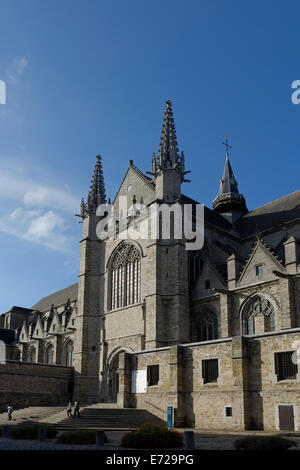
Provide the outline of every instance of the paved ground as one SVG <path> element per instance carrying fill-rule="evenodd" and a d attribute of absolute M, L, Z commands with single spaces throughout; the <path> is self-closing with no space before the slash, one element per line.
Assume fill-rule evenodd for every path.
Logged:
<path fill-rule="evenodd" d="M 96 445 L 87 445 L 81 446 L 56 444 L 54 440 L 48 440 L 45 442 L 26 440 L 15 440 L 3 438 L 0 438 L 0 450 L 79 450 L 96 450 Z M 199 432 L 195 431 L 195 443 L 197 449 L 206 450 L 230 450 L 234 449 L 233 441 L 242 435 L 226 434 L 213 434 Z M 107 435 L 110 441 L 110 442 L 104 446 L 103 450 L 123 450 L 119 447 L 121 439 L 125 432 L 112 431 L 112 432 L 107 431 Z M 290 438 L 298 443 L 298 447 L 291 449 L 296 450 L 300 450 L 300 435 L 292 434 L 291 433 Z"/>

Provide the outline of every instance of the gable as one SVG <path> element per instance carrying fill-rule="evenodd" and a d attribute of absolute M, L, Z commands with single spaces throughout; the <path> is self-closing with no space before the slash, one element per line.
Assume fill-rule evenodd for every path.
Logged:
<path fill-rule="evenodd" d="M 75 306 L 70 310 L 72 310 L 70 315 L 69 316 L 65 315 L 65 324 L 64 326 L 68 329 L 73 330 L 71 329 L 76 329 L 76 310 Z"/>
<path fill-rule="evenodd" d="M 115 210 L 117 211 L 117 220 L 119 217 L 119 197 L 121 196 L 127 198 L 127 209 L 129 209 L 135 196 L 137 203 L 142 203 L 146 206 L 155 200 L 155 189 L 150 180 L 137 169 L 134 165 L 130 165 L 125 176 L 114 201 Z"/>
<path fill-rule="evenodd" d="M 260 282 L 265 282 L 277 279 L 277 277 L 273 273 L 273 269 L 281 272 L 285 272 L 285 269 L 279 261 L 263 243 L 260 239 L 254 248 L 252 253 L 242 272 L 240 277 L 237 283 L 237 287 L 241 287 L 253 284 Z M 257 272 L 257 266 L 262 266 L 262 274 L 258 275 Z"/>
<path fill-rule="evenodd" d="M 28 341 L 28 332 L 26 327 L 25 320 L 24 322 L 21 329 L 19 337 L 19 341 L 22 342 Z"/>
<path fill-rule="evenodd" d="M 203 262 L 202 268 L 191 295 L 192 300 L 194 300 L 213 295 L 216 293 L 212 290 L 215 288 L 220 289 L 224 289 L 225 285 L 220 275 L 215 268 L 211 262 L 208 256 L 206 256 Z M 207 281 L 209 281 L 209 287 L 207 287 Z"/>
<path fill-rule="evenodd" d="M 51 334 L 60 333 L 61 331 L 61 323 L 58 316 L 56 312 L 55 312 L 53 316 L 53 318 L 48 330 L 48 333 L 53 333 Z"/>
<path fill-rule="evenodd" d="M 43 335 L 44 329 L 40 316 L 40 314 L 37 314 L 37 319 L 36 324 L 33 333 L 32 337 L 33 336 L 35 338 L 41 338 L 45 335 Z"/>

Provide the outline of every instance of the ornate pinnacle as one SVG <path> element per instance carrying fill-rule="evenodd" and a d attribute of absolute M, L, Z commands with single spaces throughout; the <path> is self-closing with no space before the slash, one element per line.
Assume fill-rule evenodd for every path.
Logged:
<path fill-rule="evenodd" d="M 152 172 L 146 172 L 155 178 L 159 172 L 166 170 L 174 170 L 180 174 L 181 181 L 190 182 L 184 178 L 184 174 L 190 173 L 190 171 L 185 171 L 185 160 L 183 151 L 179 157 L 179 154 L 176 133 L 171 100 L 167 100 L 165 110 L 160 141 L 157 159 L 154 152 L 152 156 Z"/>
<path fill-rule="evenodd" d="M 171 100 L 167 100 L 166 105 L 162 130 L 159 149 L 158 152 L 158 157 L 161 168 L 170 168 L 175 166 L 179 159 L 177 140 L 172 108 L 172 104 Z"/>
<path fill-rule="evenodd" d="M 96 164 L 95 164 L 93 176 L 91 181 L 90 190 L 88 194 L 87 203 L 85 203 L 82 197 L 81 204 L 81 210 L 80 214 L 75 214 L 83 219 L 89 214 L 95 214 L 97 207 L 101 204 L 106 204 L 106 197 L 104 179 L 102 165 L 102 160 L 100 155 L 97 155 L 96 158 Z"/>
<path fill-rule="evenodd" d="M 98 205 L 106 203 L 106 199 L 104 179 L 103 173 L 101 156 L 97 154 L 96 158 L 96 162 L 93 176 L 88 196 L 87 207 L 88 211 L 95 213 Z"/>

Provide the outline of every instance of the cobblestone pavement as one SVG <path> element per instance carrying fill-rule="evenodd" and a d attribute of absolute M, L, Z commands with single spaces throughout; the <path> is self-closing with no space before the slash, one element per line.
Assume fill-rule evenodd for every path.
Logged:
<path fill-rule="evenodd" d="M 4 438 L 0 438 L 0 450 L 82 450 L 96 450 L 96 445 L 70 445 L 56 444 L 54 439 L 43 442 L 28 440 L 15 440 Z M 234 450 L 234 442 L 236 439 L 246 435 L 216 434 L 200 433 L 196 431 L 195 434 L 195 441 L 196 449 L 207 450 Z M 126 450 L 120 447 L 120 442 L 122 437 L 125 433 L 121 431 L 107 431 L 106 433 L 110 441 L 101 449 L 106 450 Z M 292 450 L 300 450 L 300 436 L 291 434 L 291 435 L 285 437 L 288 437 L 298 443 L 298 447 L 293 447 Z"/>

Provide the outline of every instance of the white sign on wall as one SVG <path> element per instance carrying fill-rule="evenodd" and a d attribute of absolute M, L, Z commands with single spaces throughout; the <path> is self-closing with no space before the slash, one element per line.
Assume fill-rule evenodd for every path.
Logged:
<path fill-rule="evenodd" d="M 147 370 L 135 370 L 137 371 L 132 371 L 132 381 L 131 392 L 134 393 L 146 393 L 147 389 Z"/>

